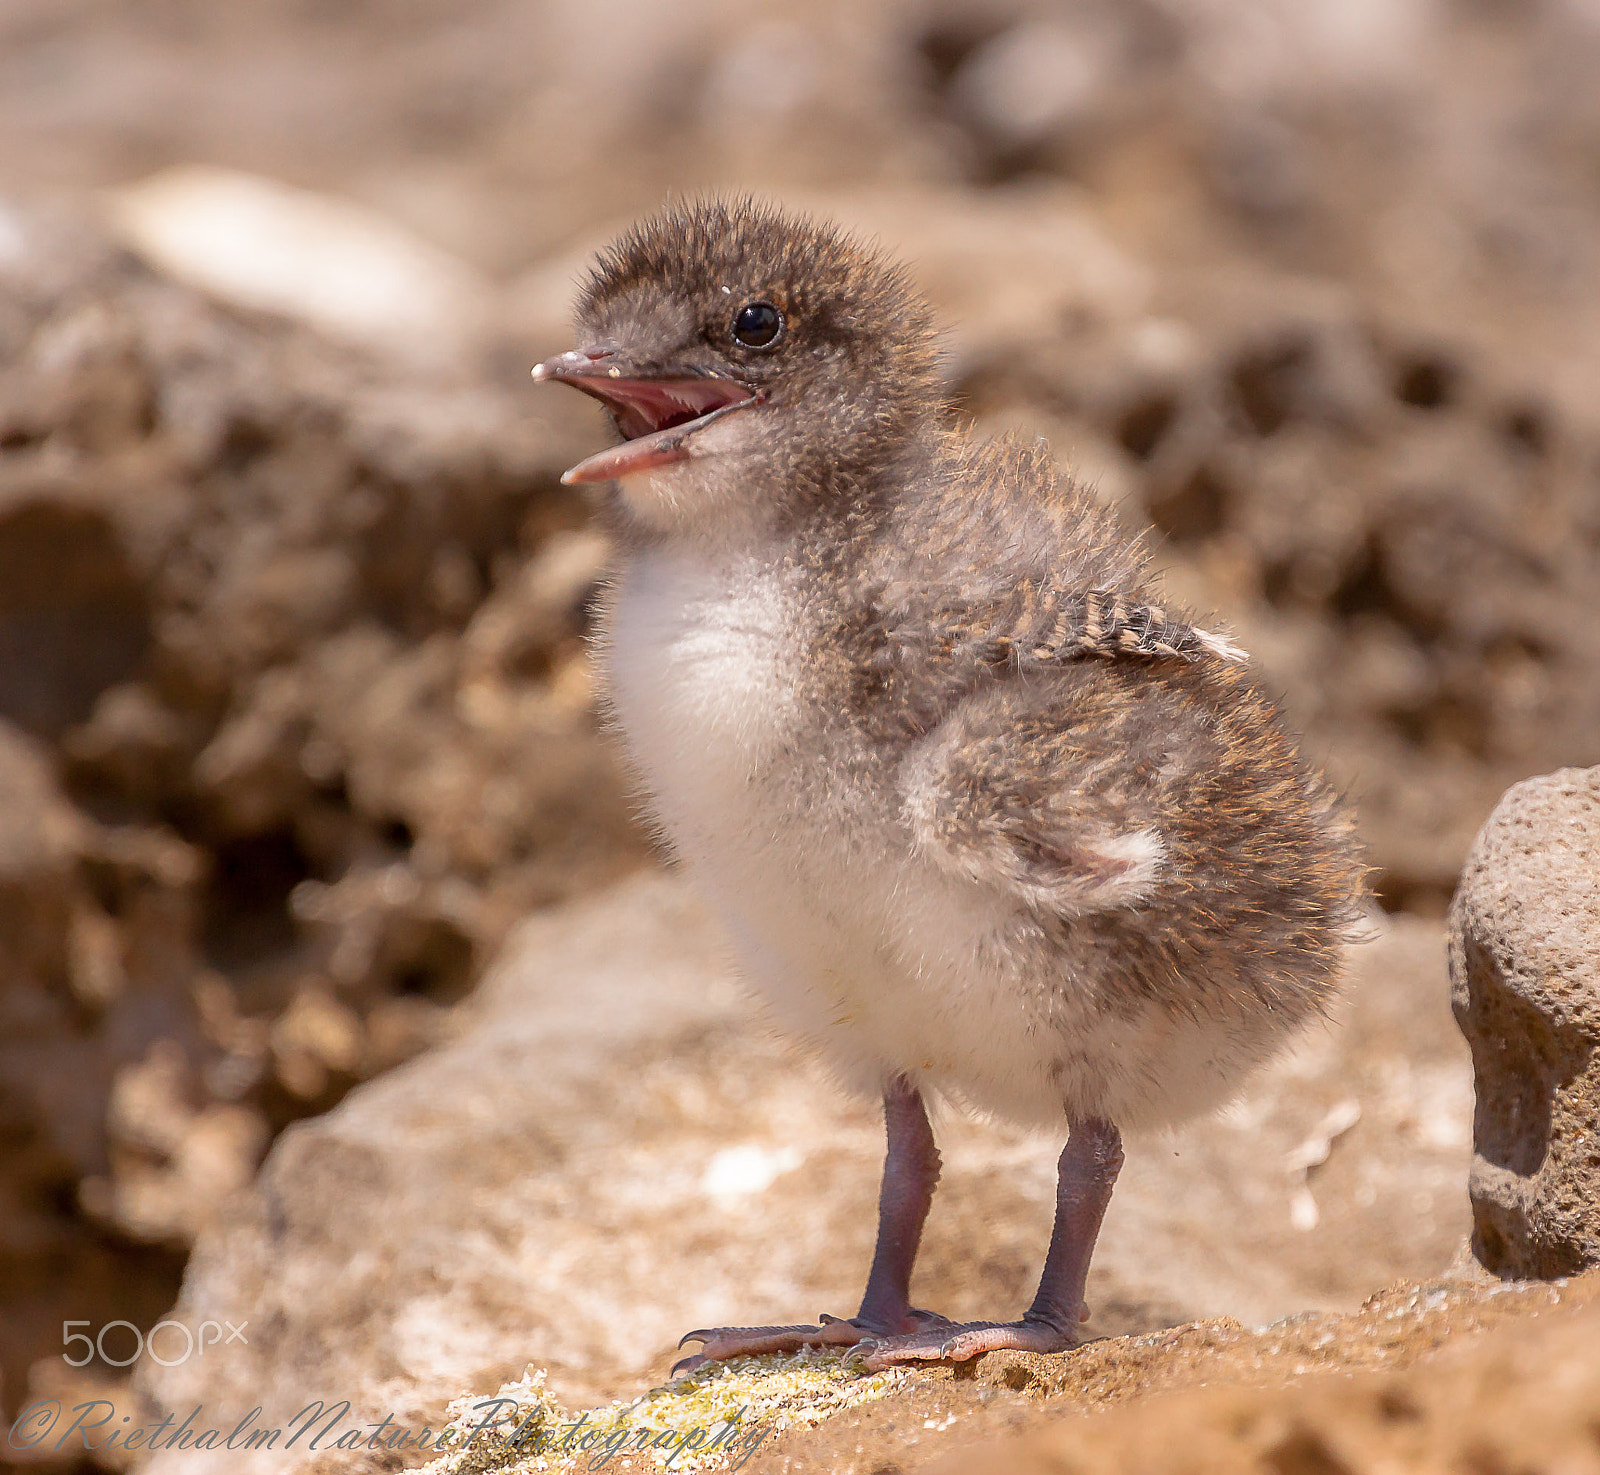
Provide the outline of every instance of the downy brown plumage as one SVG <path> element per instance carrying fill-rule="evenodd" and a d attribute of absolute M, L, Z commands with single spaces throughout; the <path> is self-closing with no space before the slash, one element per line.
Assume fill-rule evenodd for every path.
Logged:
<path fill-rule="evenodd" d="M 536 369 L 607 403 L 623 441 L 568 472 L 568 480 L 598 483 L 621 552 L 596 645 L 619 731 L 657 824 L 727 924 L 767 1010 L 854 1086 L 883 1094 L 889 1141 L 876 1257 L 858 1316 L 812 1326 L 707 1329 L 687 1362 L 814 1343 L 859 1344 L 870 1367 L 1012 1347 L 1049 1351 L 1072 1345 L 1090 1253 L 1121 1157 L 1119 1128 L 1161 1126 L 1216 1106 L 1330 1000 L 1363 893 L 1348 821 L 1225 639 L 1157 598 L 1142 546 L 1040 446 L 945 430 L 932 317 L 902 268 L 833 228 L 742 200 L 674 207 L 636 227 L 600 259 L 579 303 L 580 348 Z M 939 1165 L 922 1100 L 928 1091 L 1067 1132 L 1056 1227 L 1038 1296 L 1021 1321 L 954 1325 L 909 1303 L 909 1273 Z"/>

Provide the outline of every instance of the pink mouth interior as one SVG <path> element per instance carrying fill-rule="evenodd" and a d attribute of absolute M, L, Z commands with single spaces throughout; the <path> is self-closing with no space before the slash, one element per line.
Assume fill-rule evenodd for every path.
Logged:
<path fill-rule="evenodd" d="M 752 392 L 729 380 L 713 378 L 614 379 L 587 375 L 570 377 L 565 381 L 607 404 L 622 435 L 629 441 L 657 432 L 685 425 L 711 412 L 753 398 Z"/>

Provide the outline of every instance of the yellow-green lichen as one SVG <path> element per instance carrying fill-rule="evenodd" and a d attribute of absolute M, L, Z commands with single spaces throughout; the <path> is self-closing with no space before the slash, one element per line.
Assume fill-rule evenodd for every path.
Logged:
<path fill-rule="evenodd" d="M 661 1468 L 687 1472 L 740 1469 L 772 1434 L 795 1427 L 810 1427 L 842 1412 L 884 1397 L 904 1375 L 897 1371 L 864 1376 L 840 1351 L 804 1351 L 787 1357 L 752 1357 L 707 1364 L 691 1375 L 634 1399 L 579 1413 L 564 1410 L 545 1389 L 545 1372 L 533 1369 L 492 1395 L 468 1395 L 450 1405 L 449 1431 L 457 1446 L 431 1463 L 422 1475 L 532 1475 L 536 1472 Z"/>

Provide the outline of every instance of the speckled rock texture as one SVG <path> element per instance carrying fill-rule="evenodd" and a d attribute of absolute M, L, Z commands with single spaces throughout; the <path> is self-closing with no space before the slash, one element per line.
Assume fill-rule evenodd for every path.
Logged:
<path fill-rule="evenodd" d="M 1600 939 L 1600 768 L 1561 770 L 1511 787 L 1490 816 L 1473 847 L 1452 907 L 1450 950 L 1453 1009 L 1473 1052 L 1476 1085 L 1475 1156 L 1470 1182 L 1476 1255 L 1487 1268 L 1507 1277 L 1557 1277 L 1600 1263 Z"/>

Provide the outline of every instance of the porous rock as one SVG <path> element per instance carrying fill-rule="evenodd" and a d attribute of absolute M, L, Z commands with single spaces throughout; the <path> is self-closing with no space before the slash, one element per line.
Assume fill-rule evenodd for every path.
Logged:
<path fill-rule="evenodd" d="M 1600 940 L 1600 768 L 1566 769 L 1515 785 L 1504 796 L 1477 837 L 1452 906 L 1450 953 L 1453 1008 L 1472 1051 L 1476 1080 L 1475 1155 L 1470 1181 L 1476 1254 L 1486 1267 L 1507 1277 L 1557 1277 L 1600 1263 Z"/>

